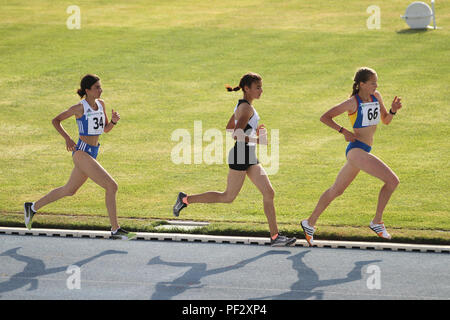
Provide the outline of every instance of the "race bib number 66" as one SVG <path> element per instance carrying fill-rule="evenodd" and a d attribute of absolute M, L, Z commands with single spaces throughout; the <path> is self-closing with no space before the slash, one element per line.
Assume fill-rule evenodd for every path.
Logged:
<path fill-rule="evenodd" d="M 362 121 L 362 126 L 369 126 L 378 124 L 380 120 L 380 106 L 378 102 L 371 102 L 367 103 L 362 103 L 361 105 Z"/>

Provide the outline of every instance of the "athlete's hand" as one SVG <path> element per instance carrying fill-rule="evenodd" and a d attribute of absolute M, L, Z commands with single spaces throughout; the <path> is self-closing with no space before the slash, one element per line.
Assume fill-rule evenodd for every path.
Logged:
<path fill-rule="evenodd" d="M 264 124 L 260 124 L 257 128 L 256 131 L 256 133 L 259 137 L 260 132 L 259 134 L 260 129 L 264 129 L 265 131 L 265 125 Z"/>
<path fill-rule="evenodd" d="M 264 125 L 265 124 L 260 124 L 262 125 L 259 125 L 256 131 L 257 131 L 258 141 L 259 144 L 266 145 L 268 144 L 267 137 L 267 131 Z"/>
<path fill-rule="evenodd" d="M 356 139 L 355 135 L 351 132 L 344 128 L 342 129 L 342 133 L 344 136 L 346 141 L 350 142 L 354 142 Z"/>
<path fill-rule="evenodd" d="M 67 138 L 69 139 L 66 139 L 66 147 L 67 151 L 75 151 L 76 149 L 76 144 L 71 138 Z"/>
<path fill-rule="evenodd" d="M 395 97 L 391 105 L 392 112 L 397 112 L 400 108 L 401 110 L 402 105 L 401 102 L 401 98 L 396 96 Z"/>
<path fill-rule="evenodd" d="M 116 123 L 120 120 L 120 114 L 112 109 L 112 115 L 111 120 Z"/>

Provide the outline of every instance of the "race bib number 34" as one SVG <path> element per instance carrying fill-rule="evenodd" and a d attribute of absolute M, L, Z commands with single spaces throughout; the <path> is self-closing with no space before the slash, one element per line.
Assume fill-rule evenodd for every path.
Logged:
<path fill-rule="evenodd" d="M 94 112 L 96 113 L 91 113 L 87 115 L 88 125 L 88 134 L 93 135 L 102 134 L 104 130 L 104 124 L 105 120 L 104 117 L 103 112 Z"/>
<path fill-rule="evenodd" d="M 380 106 L 378 102 L 371 102 L 367 103 L 362 103 L 361 105 L 362 121 L 362 126 L 369 126 L 378 124 L 380 120 Z"/>

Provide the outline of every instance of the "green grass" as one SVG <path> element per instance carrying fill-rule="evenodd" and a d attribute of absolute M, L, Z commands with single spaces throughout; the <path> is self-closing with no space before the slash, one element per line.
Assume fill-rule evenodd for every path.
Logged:
<path fill-rule="evenodd" d="M 372 150 L 397 173 L 401 181 L 385 212 L 384 220 L 397 240 L 450 243 L 450 159 L 448 87 L 450 70 L 450 3 L 436 2 L 438 30 L 409 31 L 401 17 L 410 1 L 382 1 L 375 3 L 381 8 L 381 30 L 367 30 L 367 10 L 372 1 L 347 1 L 344 9 L 335 1 L 126 1 L 79 1 L 82 21 L 80 30 L 68 30 L 66 9 L 72 2 L 32 1 L 3 1 L 0 13 L 0 92 L 0 225 L 22 225 L 20 213 L 24 201 L 35 200 L 67 181 L 73 164 L 64 142 L 51 125 L 53 117 L 79 100 L 75 93 L 82 75 L 95 72 L 101 77 L 108 111 L 112 107 L 121 113 L 121 123 L 110 133 L 102 136 L 99 160 L 119 184 L 118 213 L 123 222 L 137 230 L 151 230 L 153 221 L 172 219 L 171 209 L 178 191 L 198 193 L 210 190 L 225 190 L 227 165 L 189 164 L 176 165 L 171 160 L 171 150 L 178 143 L 170 140 L 175 129 L 185 128 L 193 135 L 194 121 L 202 121 L 203 132 L 215 128 L 223 131 L 240 93 L 227 93 L 223 84 L 236 84 L 243 73 L 254 70 L 263 76 L 264 94 L 254 105 L 268 129 L 279 129 L 279 171 L 270 178 L 276 192 L 277 217 L 281 230 L 299 235 L 298 221 L 311 213 L 321 193 L 331 185 L 345 160 L 345 140 L 318 121 L 320 114 L 350 95 L 353 73 L 361 66 L 370 66 L 378 72 L 380 91 L 388 105 L 395 95 L 403 97 L 404 107 L 389 126 L 379 125 Z M 374 239 L 367 226 L 374 214 L 381 182 L 362 172 L 344 194 L 333 202 L 318 221 L 323 238 Z M 234 204 L 196 205 L 183 210 L 180 219 L 214 222 L 202 232 L 268 235 L 261 194 L 247 181 Z M 75 197 L 63 199 L 45 207 L 36 219 L 35 226 L 76 226 L 108 227 L 103 190 L 89 180 Z M 75 119 L 62 122 L 67 131 L 76 139 Z M 349 128 L 349 120 L 342 116 L 336 120 Z"/>

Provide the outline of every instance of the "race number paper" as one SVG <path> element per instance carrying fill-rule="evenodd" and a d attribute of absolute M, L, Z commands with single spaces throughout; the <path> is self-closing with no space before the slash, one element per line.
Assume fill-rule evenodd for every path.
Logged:
<path fill-rule="evenodd" d="M 103 112 L 94 112 L 86 114 L 86 115 L 88 122 L 88 134 L 91 135 L 95 135 L 102 134 L 104 129 L 104 124 L 105 120 L 104 117 Z"/>
<path fill-rule="evenodd" d="M 362 121 L 362 126 L 369 126 L 378 124 L 380 119 L 380 106 L 378 102 L 371 102 L 367 103 L 362 103 L 361 105 Z"/>

